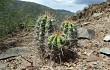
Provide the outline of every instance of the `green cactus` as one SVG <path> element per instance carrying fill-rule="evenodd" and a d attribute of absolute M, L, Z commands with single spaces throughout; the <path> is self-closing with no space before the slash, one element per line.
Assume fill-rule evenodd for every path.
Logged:
<path fill-rule="evenodd" d="M 38 41 L 44 41 L 46 36 L 50 35 L 52 32 L 53 30 L 54 32 L 54 28 L 55 24 L 54 26 L 54 20 L 51 16 L 43 15 L 44 16 L 40 16 L 37 21 L 36 30 L 37 30 L 36 33 L 37 31 L 37 36 L 36 36 Z"/>
<path fill-rule="evenodd" d="M 67 35 L 68 39 L 75 39 L 77 37 L 77 33 L 76 26 L 72 23 L 74 22 L 68 21 L 64 21 L 63 23 L 62 21 L 61 28 L 61 29 L 64 33 L 65 34 Z"/>
<path fill-rule="evenodd" d="M 56 32 L 55 34 L 48 37 L 48 48 L 51 50 L 55 50 L 56 51 L 62 48 L 65 48 L 63 49 L 67 48 L 68 44 L 67 40 L 66 39 L 66 35 L 62 34 L 63 33 Z"/>

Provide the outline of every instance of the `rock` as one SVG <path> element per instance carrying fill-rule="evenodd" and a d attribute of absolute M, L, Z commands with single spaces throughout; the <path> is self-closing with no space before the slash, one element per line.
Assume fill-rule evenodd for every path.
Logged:
<path fill-rule="evenodd" d="M 11 48 L 17 46 L 18 41 L 19 42 L 16 38 L 14 39 L 10 39 L 3 42 L 0 42 L 0 53 L 4 51 L 9 48 Z"/>
<path fill-rule="evenodd" d="M 101 53 L 105 53 L 104 54 L 110 55 L 110 48 L 108 48 L 104 47 L 106 48 L 102 48 L 98 51 Z"/>
<path fill-rule="evenodd" d="M 27 70 L 38 70 L 37 67 L 33 66 L 28 66 L 24 69 Z"/>
<path fill-rule="evenodd" d="M 95 31 L 90 29 L 83 28 L 79 28 L 78 31 L 78 38 L 81 39 L 93 39 L 95 36 Z"/>
<path fill-rule="evenodd" d="M 94 12 L 93 17 L 97 17 L 102 15 L 104 13 L 95 13 Z"/>
<path fill-rule="evenodd" d="M 6 66 L 8 65 L 1 63 L 0 64 L 0 70 L 6 70 Z"/>
<path fill-rule="evenodd" d="M 86 26 L 91 23 L 89 22 L 85 22 L 81 25 Z"/>
<path fill-rule="evenodd" d="M 89 62 L 100 60 L 102 59 L 96 56 L 92 56 L 90 57 L 89 57 L 85 60 Z"/>
<path fill-rule="evenodd" d="M 98 57 L 103 58 L 105 58 L 105 55 L 103 54 L 98 54 Z"/>
<path fill-rule="evenodd" d="M 14 47 L 16 48 L 11 48 L 7 50 L 5 51 L 7 52 L 2 52 L 4 53 L 0 54 L 0 60 L 5 59 L 12 57 L 19 56 L 17 55 L 22 55 L 26 53 L 27 53 L 31 52 L 24 47 Z"/>
<path fill-rule="evenodd" d="M 94 52 L 91 50 L 85 50 L 84 54 L 88 56 L 92 56 L 90 55 Z"/>
<path fill-rule="evenodd" d="M 110 0 L 108 0 L 106 1 L 110 2 Z"/>
<path fill-rule="evenodd" d="M 106 35 L 103 40 L 107 42 L 110 41 L 110 35 Z"/>
<path fill-rule="evenodd" d="M 79 46 L 86 46 L 89 42 L 89 40 L 85 39 L 79 39 L 77 42 Z"/>

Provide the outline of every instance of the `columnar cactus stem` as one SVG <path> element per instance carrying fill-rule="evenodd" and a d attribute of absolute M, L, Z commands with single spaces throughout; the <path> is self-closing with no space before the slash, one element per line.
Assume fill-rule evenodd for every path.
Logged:
<path fill-rule="evenodd" d="M 36 35 L 37 45 L 41 51 L 42 52 L 43 52 L 47 49 L 44 49 L 47 47 L 45 47 L 47 43 L 46 44 L 48 36 L 50 36 L 52 32 L 53 32 L 55 27 L 53 26 L 55 26 L 54 21 L 54 20 L 51 16 L 45 15 L 42 16 L 40 16 L 37 21 L 36 28 Z"/>
<path fill-rule="evenodd" d="M 65 34 L 67 35 L 68 39 L 70 39 L 75 40 L 73 39 L 77 38 L 77 33 L 76 26 L 72 23 L 74 22 L 68 21 L 64 21 L 63 23 L 62 21 L 61 28 L 61 29 L 64 33 Z"/>
<path fill-rule="evenodd" d="M 58 31 L 56 31 L 53 35 L 49 36 L 48 41 L 48 47 L 51 51 L 52 50 L 56 51 L 62 48 L 66 48 L 68 45 L 66 38 L 66 36 Z"/>

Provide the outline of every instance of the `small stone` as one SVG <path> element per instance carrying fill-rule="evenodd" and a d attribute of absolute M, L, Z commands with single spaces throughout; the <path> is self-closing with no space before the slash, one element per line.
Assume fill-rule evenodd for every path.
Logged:
<path fill-rule="evenodd" d="M 80 55 L 80 58 L 82 59 L 86 59 L 89 58 L 85 55 Z"/>
<path fill-rule="evenodd" d="M 102 15 L 104 13 L 95 13 L 94 12 L 93 17 L 97 17 Z"/>
<path fill-rule="evenodd" d="M 110 41 L 110 35 L 106 35 L 103 40 L 107 42 Z"/>
<path fill-rule="evenodd" d="M 110 62 L 107 62 L 107 65 L 110 65 Z"/>
<path fill-rule="evenodd" d="M 89 56 L 94 52 L 91 50 L 87 50 L 89 51 L 85 51 L 84 54 L 88 56 Z"/>
<path fill-rule="evenodd" d="M 97 55 L 101 58 L 105 58 L 105 55 L 101 54 Z"/>
<path fill-rule="evenodd" d="M 89 40 L 85 39 L 79 39 L 77 43 L 78 43 L 79 46 L 86 46 L 89 42 Z"/>
<path fill-rule="evenodd" d="M 93 56 L 89 57 L 85 60 L 89 62 L 94 61 L 100 60 L 102 59 L 96 56 Z"/>
<path fill-rule="evenodd" d="M 85 26 L 86 25 L 90 24 L 90 22 L 84 22 L 86 23 L 81 24 Z"/>
<path fill-rule="evenodd" d="M 0 70 L 4 70 L 2 69 L 6 70 L 6 64 L 0 63 Z"/>
<path fill-rule="evenodd" d="M 110 48 L 108 48 L 104 47 L 106 48 L 102 48 L 98 51 L 105 54 L 110 55 Z"/>

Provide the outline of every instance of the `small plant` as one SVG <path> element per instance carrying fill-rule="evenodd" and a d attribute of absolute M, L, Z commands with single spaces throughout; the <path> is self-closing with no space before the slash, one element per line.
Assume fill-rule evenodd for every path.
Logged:
<path fill-rule="evenodd" d="M 54 34 L 48 37 L 48 46 L 50 53 L 49 51 L 50 54 L 49 55 L 51 59 L 59 63 L 64 62 L 68 62 L 68 61 L 76 58 L 76 54 L 75 54 L 73 49 L 72 51 L 72 46 L 70 45 L 70 41 L 68 39 L 67 35 L 66 35 L 61 32 L 57 30 Z"/>
<path fill-rule="evenodd" d="M 48 48 L 51 50 L 57 51 L 63 48 L 63 49 L 68 47 L 68 43 L 66 39 L 66 35 L 62 34 L 61 32 L 57 30 L 53 35 L 49 36 L 48 41 Z"/>
<path fill-rule="evenodd" d="M 64 35 L 65 33 L 70 41 L 70 39 L 75 40 L 77 37 L 77 31 L 76 27 L 73 22 L 74 21 L 67 20 L 63 22 L 62 23 L 61 25 L 61 29 L 64 33 Z"/>
<path fill-rule="evenodd" d="M 50 36 L 52 32 L 53 32 L 55 27 L 55 22 L 54 24 L 55 20 L 52 16 L 49 16 L 51 15 L 47 12 L 43 15 L 38 17 L 38 18 L 36 26 L 36 36 L 37 44 L 42 52 L 44 52 L 46 47 L 45 46 L 45 45 L 47 41 L 48 36 Z"/>

